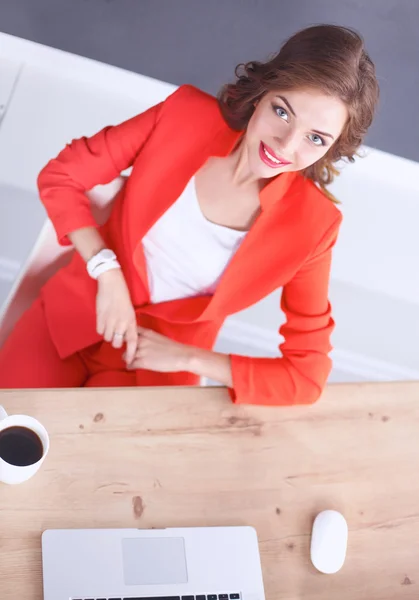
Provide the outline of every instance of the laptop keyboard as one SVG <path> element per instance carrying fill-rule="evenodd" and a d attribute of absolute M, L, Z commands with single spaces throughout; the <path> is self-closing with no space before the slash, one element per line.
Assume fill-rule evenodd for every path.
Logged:
<path fill-rule="evenodd" d="M 117 597 L 85 598 L 74 598 L 71 600 L 240 600 L 241 598 L 240 593 L 233 593 L 229 594 L 211 594 L 178 596 L 170 596 L 148 597 Z"/>

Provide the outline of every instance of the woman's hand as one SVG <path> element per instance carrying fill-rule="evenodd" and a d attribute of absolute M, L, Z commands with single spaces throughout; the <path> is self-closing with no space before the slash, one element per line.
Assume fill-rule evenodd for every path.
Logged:
<path fill-rule="evenodd" d="M 101 274 L 98 279 L 98 291 L 96 301 L 97 329 L 98 334 L 103 335 L 105 341 L 110 342 L 114 348 L 121 348 L 126 342 L 126 362 L 129 364 L 134 358 L 137 347 L 137 325 L 135 312 L 131 300 L 128 288 L 121 269 L 114 269 Z"/>
<path fill-rule="evenodd" d="M 130 363 L 128 356 L 124 356 L 129 370 L 142 369 L 158 372 L 180 372 L 184 371 L 212 379 L 229 387 L 233 386 L 230 356 L 180 343 L 148 329 L 138 327 L 138 341 L 134 358 Z"/>
<path fill-rule="evenodd" d="M 127 354 L 126 356 L 127 368 L 131 370 L 136 369 L 143 369 L 165 373 L 170 372 L 188 371 L 190 361 L 194 348 L 190 346 L 174 341 L 149 329 L 138 327 L 138 336 L 136 352 L 133 360 L 129 362 Z"/>

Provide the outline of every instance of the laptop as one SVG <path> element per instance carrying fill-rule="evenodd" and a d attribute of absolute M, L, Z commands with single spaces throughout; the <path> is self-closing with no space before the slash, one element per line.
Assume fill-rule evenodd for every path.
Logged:
<path fill-rule="evenodd" d="M 43 533 L 42 545 L 44 600 L 265 600 L 257 535 L 252 527 L 217 527 L 213 528 L 190 528 L 153 530 L 121 529 L 48 530 Z"/>

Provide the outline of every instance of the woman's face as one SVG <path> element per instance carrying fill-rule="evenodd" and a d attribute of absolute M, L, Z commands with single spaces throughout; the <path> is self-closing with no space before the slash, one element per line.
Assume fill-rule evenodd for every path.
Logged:
<path fill-rule="evenodd" d="M 284 91 L 275 91 L 267 93 L 258 103 L 248 125 L 244 139 L 250 169 L 253 176 L 257 178 L 270 178 L 286 171 L 301 171 L 321 159 L 340 135 L 348 117 L 348 112 L 345 105 L 340 99 L 326 95 L 317 89 L 295 89 Z"/>

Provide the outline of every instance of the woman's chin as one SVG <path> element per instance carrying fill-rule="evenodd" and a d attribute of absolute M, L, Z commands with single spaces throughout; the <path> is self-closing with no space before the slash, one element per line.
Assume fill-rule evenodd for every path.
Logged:
<path fill-rule="evenodd" d="M 263 166 L 258 169 L 258 172 L 257 177 L 263 179 L 269 179 L 274 178 L 286 171 L 287 171 L 291 170 L 286 166 L 285 166 L 281 168 L 272 168 L 265 166 Z"/>

